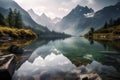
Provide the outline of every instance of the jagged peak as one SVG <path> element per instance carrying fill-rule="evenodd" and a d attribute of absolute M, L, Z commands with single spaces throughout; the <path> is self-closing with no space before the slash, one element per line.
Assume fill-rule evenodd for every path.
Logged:
<path fill-rule="evenodd" d="M 85 6 L 85 8 L 89 9 L 88 6 Z"/>
<path fill-rule="evenodd" d="M 75 7 L 81 7 L 83 7 L 79 5 L 79 4 Z"/>
<path fill-rule="evenodd" d="M 88 12 L 86 11 L 90 12 L 94 12 L 94 10 L 93 9 L 88 7 L 89 6 L 82 6 L 78 5 L 72 10 L 77 11 L 81 11 L 79 12 L 83 11 L 81 12 Z"/>
<path fill-rule="evenodd" d="M 45 13 L 42 13 L 41 16 L 41 18 L 43 18 L 46 19 L 44 18 L 51 20 L 50 16 L 49 18 Z"/>
<path fill-rule="evenodd" d="M 42 13 L 41 16 L 43 16 L 47 17 L 45 13 Z"/>
<path fill-rule="evenodd" d="M 83 8 L 83 6 L 80 6 L 79 4 L 74 8 L 77 9 Z"/>
<path fill-rule="evenodd" d="M 83 7 L 85 6 L 80 6 L 79 4 L 73 9 L 89 9 L 93 11 L 95 11 L 91 8 L 90 8 L 87 6 Z"/>
<path fill-rule="evenodd" d="M 27 10 L 30 12 L 34 12 L 34 10 L 32 9 Z"/>

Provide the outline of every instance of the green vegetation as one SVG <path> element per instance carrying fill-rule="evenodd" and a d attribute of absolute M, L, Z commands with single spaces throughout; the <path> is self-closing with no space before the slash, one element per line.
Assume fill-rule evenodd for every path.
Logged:
<path fill-rule="evenodd" d="M 120 39 L 120 18 L 119 18 L 116 20 L 110 19 L 109 22 L 105 22 L 104 26 L 102 28 L 95 31 L 93 30 L 95 29 L 90 29 L 90 30 L 86 35 L 85 33 L 85 37 L 87 37 L 91 38 L 92 37 L 94 39 L 109 40 L 108 39 L 112 40 L 115 39 Z"/>
<path fill-rule="evenodd" d="M 6 18 L 3 16 L 4 15 L 0 13 L 0 37 L 3 37 L 1 39 L 4 37 L 6 37 L 7 40 L 7 38 L 18 39 L 31 39 L 29 38 L 33 39 L 31 38 L 36 38 L 37 36 L 34 32 L 28 29 L 24 29 L 24 25 L 22 20 L 22 16 L 21 16 L 20 12 L 15 9 L 14 12 L 10 7 L 9 12 L 9 13 L 7 17 Z"/>
<path fill-rule="evenodd" d="M 92 37 L 95 30 L 92 26 L 87 34 L 87 36 L 88 36 Z"/>
<path fill-rule="evenodd" d="M 18 28 L 19 29 L 24 28 L 24 24 L 22 20 L 22 16 L 21 16 L 20 12 L 15 9 L 14 12 L 10 7 L 9 12 L 7 17 L 2 16 L 4 15 L 0 13 L 0 25 L 3 26 L 9 26 L 11 28 Z"/>
<path fill-rule="evenodd" d="M 22 17 L 20 13 L 20 12 L 15 9 L 14 12 L 10 7 L 9 12 L 9 13 L 6 19 L 6 22 L 7 26 L 8 26 L 12 28 L 19 28 L 19 29 L 24 27 L 23 20 L 22 22 Z"/>
<path fill-rule="evenodd" d="M 35 33 L 32 31 L 28 29 L 24 30 L 26 29 L 23 29 L 11 28 L 5 27 L 0 27 L 0 37 L 10 37 L 14 39 L 29 39 L 32 38 L 30 39 L 35 38 L 37 37 Z"/>
<path fill-rule="evenodd" d="M 120 18 L 116 19 L 117 20 L 110 19 L 109 22 L 105 22 L 105 23 L 102 29 L 104 28 L 108 28 L 113 27 L 120 25 Z"/>
<path fill-rule="evenodd" d="M 8 49 L 11 45 L 10 44 L 22 47 L 29 45 L 33 43 L 35 39 L 33 40 L 31 39 L 27 40 L 29 39 L 26 40 L 22 39 L 24 40 L 19 39 L 21 40 L 18 39 L 16 40 L 9 41 L 9 43 L 5 42 L 0 43 L 0 51 L 4 51 Z"/>
<path fill-rule="evenodd" d="M 116 19 L 118 20 L 109 19 L 111 20 L 109 22 L 105 22 L 104 26 L 100 29 L 94 32 L 97 33 L 113 33 L 115 31 L 120 31 L 120 18 Z"/>
<path fill-rule="evenodd" d="M 5 24 L 5 20 L 4 16 L 0 13 L 0 25 L 4 26 Z"/>

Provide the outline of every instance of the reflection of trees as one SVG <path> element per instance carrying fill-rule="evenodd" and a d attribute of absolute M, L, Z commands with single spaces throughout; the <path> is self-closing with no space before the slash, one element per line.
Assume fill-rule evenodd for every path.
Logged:
<path fill-rule="evenodd" d="M 96 41 L 103 45 L 103 47 L 107 50 L 114 49 L 118 51 L 119 53 L 120 51 L 120 40 L 111 40 L 113 41 L 109 40 L 105 40 L 103 41 L 99 40 L 98 42 L 98 40 Z"/>
<path fill-rule="evenodd" d="M 16 45 L 22 47 L 23 47 L 32 43 L 33 43 L 34 40 L 13 40 L 15 41 L 3 42 L 5 43 L 1 42 L 0 43 L 0 50 L 5 50 L 9 48 L 7 47 L 10 47 L 12 45 Z"/>
<path fill-rule="evenodd" d="M 115 40 L 109 41 L 111 40 L 107 40 L 103 41 L 96 41 L 98 42 L 103 45 L 103 46 L 105 49 L 106 50 L 109 52 L 104 52 L 102 53 L 106 56 L 104 56 L 104 61 L 102 63 L 107 65 L 111 65 L 115 67 L 119 73 L 120 71 L 120 66 L 119 68 L 120 64 L 120 53 L 119 55 L 120 51 L 120 40 Z M 115 51 L 113 51 L 114 48 Z M 116 51 L 117 51 L 117 52 L 116 53 Z"/>
<path fill-rule="evenodd" d="M 60 37 L 45 37 L 43 38 L 39 38 L 32 44 L 26 47 L 26 49 L 32 49 L 32 51 L 33 51 L 39 47 L 40 47 L 47 44 L 51 41 L 62 40 L 66 39 L 62 37 L 58 38 Z"/>
<path fill-rule="evenodd" d="M 4 54 L 11 54 L 10 52 L 7 51 L 8 48 L 10 47 L 11 45 L 15 45 L 22 47 L 29 45 L 34 42 L 34 40 L 13 40 L 13 41 L 5 42 L 3 43 L 3 42 L 0 42 L 0 50 L 2 53 L 3 56 Z M 32 54 L 30 52 L 25 52 L 25 54 L 15 54 L 16 55 L 16 59 L 17 59 L 16 69 L 18 69 L 21 66 L 21 64 L 23 64 L 29 57 Z M 13 53 L 12 54 L 13 54 Z"/>
<path fill-rule="evenodd" d="M 90 43 L 90 45 L 93 45 L 94 44 L 94 40 L 91 38 L 88 39 L 88 40 Z"/>

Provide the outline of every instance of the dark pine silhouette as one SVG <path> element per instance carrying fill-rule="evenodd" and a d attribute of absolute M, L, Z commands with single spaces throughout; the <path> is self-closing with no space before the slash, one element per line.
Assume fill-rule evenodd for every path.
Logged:
<path fill-rule="evenodd" d="M 23 28 L 24 24 L 22 20 L 22 16 L 21 15 L 19 10 L 18 12 L 15 8 L 14 11 L 13 11 L 10 7 L 9 12 L 7 19 L 8 26 L 12 28 Z"/>
<path fill-rule="evenodd" d="M 3 15 L 3 14 L 0 13 L 0 24 L 1 26 L 5 26 L 6 24 L 5 23 L 5 19 Z"/>

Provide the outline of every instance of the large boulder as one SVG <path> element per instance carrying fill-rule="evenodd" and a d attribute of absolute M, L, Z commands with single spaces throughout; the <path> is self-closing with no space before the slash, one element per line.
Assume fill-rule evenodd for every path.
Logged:
<path fill-rule="evenodd" d="M 6 55 L 0 56 L 0 80 L 11 80 L 15 70 L 16 66 L 16 58 L 14 54 L 8 54 L 10 55 Z"/>

